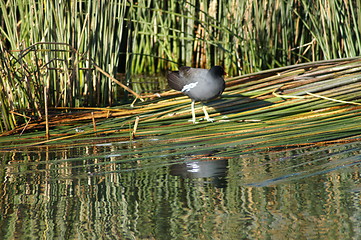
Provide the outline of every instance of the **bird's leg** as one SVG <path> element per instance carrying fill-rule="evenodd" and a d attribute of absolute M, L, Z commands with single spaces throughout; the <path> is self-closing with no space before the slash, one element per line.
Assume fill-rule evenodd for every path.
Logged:
<path fill-rule="evenodd" d="M 192 121 L 194 125 L 196 123 L 195 110 L 195 101 L 192 101 L 191 105 L 192 113 Z"/>
<path fill-rule="evenodd" d="M 205 117 L 206 120 L 210 122 L 213 122 L 214 119 L 210 118 L 206 109 L 206 107 L 207 106 L 203 105 L 203 109 Z"/>

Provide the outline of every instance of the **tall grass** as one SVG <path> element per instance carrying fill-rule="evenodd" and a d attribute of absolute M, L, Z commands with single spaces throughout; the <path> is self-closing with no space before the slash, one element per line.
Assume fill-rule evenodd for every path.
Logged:
<path fill-rule="evenodd" d="M 117 97 L 119 88 L 97 71 L 94 70 L 93 62 L 112 75 L 116 74 L 119 63 L 119 54 L 123 31 L 123 25 L 126 9 L 126 1 L 75 1 L 65 2 L 43 1 L 6 1 L 0 0 L 1 16 L 2 14 L 0 47 L 2 51 L 0 57 L 2 70 L 1 75 L 1 106 L 0 127 L 1 131 L 14 128 L 16 117 L 10 110 L 14 111 L 18 114 L 37 117 L 42 116 L 44 109 L 44 95 L 47 95 L 47 106 L 82 106 L 111 105 Z"/>
<path fill-rule="evenodd" d="M 138 44 L 131 49 L 134 56 L 132 73 L 143 73 L 145 65 L 148 71 L 164 70 L 164 65 L 174 67 L 179 64 L 203 67 L 209 67 L 216 64 L 220 64 L 226 66 L 228 74 L 235 75 L 253 72 L 271 68 L 303 62 L 356 56 L 360 54 L 360 36 L 361 32 L 360 21 L 359 2 L 355 1 L 264 1 L 231 1 L 220 4 L 217 0 L 201 1 L 154 1 L 141 1 L 136 5 L 132 5 L 132 10 L 136 14 L 136 18 L 129 17 L 134 27 L 133 41 Z M 169 60 L 169 65 L 163 62 Z"/>
<path fill-rule="evenodd" d="M 207 67 L 217 64 L 225 66 L 227 73 L 231 75 L 238 75 L 303 62 L 356 56 L 360 55 L 361 39 L 361 14 L 359 1 L 325 0 L 306 1 L 302 0 L 278 1 L 234 0 L 222 2 L 216 0 L 190 1 L 181 0 L 159 1 L 152 0 L 132 1 L 83 1 L 77 0 L 65 2 L 43 1 L 30 0 L 26 1 L 0 0 L 0 51 L 0 84 L 0 96 L 1 106 L 0 131 L 12 129 L 20 122 L 28 121 L 29 117 L 39 117 L 43 115 L 46 96 L 48 106 L 105 106 L 114 104 L 122 97 L 122 88 L 111 81 L 94 68 L 93 62 L 114 77 L 117 72 L 125 72 L 124 83 L 132 86 L 132 76 L 140 74 L 162 72 L 183 65 Z"/>

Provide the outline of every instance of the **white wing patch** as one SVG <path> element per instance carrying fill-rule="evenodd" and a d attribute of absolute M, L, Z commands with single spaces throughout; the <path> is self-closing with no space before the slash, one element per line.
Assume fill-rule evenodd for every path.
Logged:
<path fill-rule="evenodd" d="M 197 86 L 198 82 L 195 82 L 188 84 L 183 87 L 181 91 L 184 92 L 188 92 L 189 91 L 196 86 Z"/>

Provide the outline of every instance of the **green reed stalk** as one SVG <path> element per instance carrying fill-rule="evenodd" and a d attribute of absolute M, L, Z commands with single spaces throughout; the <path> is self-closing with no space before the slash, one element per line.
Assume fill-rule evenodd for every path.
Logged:
<path fill-rule="evenodd" d="M 104 105 L 113 104 L 114 100 L 113 96 L 118 94 L 119 88 L 92 67 L 92 61 L 103 69 L 115 76 L 119 62 L 120 44 L 122 40 L 123 26 L 127 6 L 125 0 L 121 2 L 115 0 L 98 2 L 92 1 L 72 1 L 68 3 L 48 1 L 24 1 L 0 0 L 0 6 L 2 18 L 0 28 L 0 46 L 8 56 L 0 58 L 4 67 L 0 76 L 3 83 L 2 109 L 7 109 L 7 114 L 3 113 L 0 122 L 1 129 L 12 129 L 16 121 L 8 124 L 10 118 L 9 111 L 13 110 L 26 116 L 33 115 L 41 116 L 44 108 L 43 85 L 47 86 L 49 93 L 47 100 L 49 106 L 71 106 Z M 28 119 L 24 118 L 20 123 Z"/>

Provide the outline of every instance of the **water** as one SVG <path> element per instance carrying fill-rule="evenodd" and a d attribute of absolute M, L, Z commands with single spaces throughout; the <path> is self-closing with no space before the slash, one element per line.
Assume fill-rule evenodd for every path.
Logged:
<path fill-rule="evenodd" d="M 25 148 L 20 151 L 1 152 L 0 217 L 0 234 L 2 239 L 207 239 L 361 239 L 361 221 L 360 179 L 361 143 L 357 142 L 322 146 L 310 146 L 288 149 L 268 149 L 258 150 L 237 146 L 209 150 L 189 147 L 188 155 L 170 143 L 168 149 L 161 138 L 149 138 L 133 141 L 109 141 L 101 143 L 80 142 L 76 146 L 71 145 Z"/>

